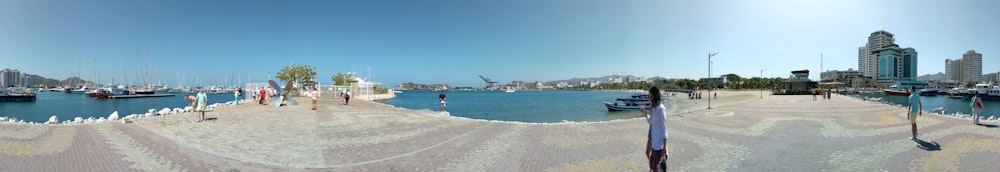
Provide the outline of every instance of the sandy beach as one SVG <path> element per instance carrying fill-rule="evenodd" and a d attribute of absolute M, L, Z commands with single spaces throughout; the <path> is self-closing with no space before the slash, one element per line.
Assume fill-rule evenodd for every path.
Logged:
<path fill-rule="evenodd" d="M 528 123 L 476 120 L 450 116 L 445 112 L 402 109 L 367 101 L 352 101 L 349 106 L 336 99 L 322 99 L 318 110 L 313 111 L 305 104 L 277 108 L 252 103 L 215 109 L 207 113 L 210 121 L 197 123 L 193 113 L 188 113 L 141 119 L 131 123 L 109 122 L 81 125 L 50 125 L 0 124 L 0 165 L 15 171 L 260 171 L 588 171 L 646 171 L 647 165 L 643 152 L 647 125 L 641 118 L 598 122 Z M 668 163 L 670 171 L 865 171 L 942 170 L 981 171 L 997 168 L 996 161 L 1000 159 L 1000 133 L 993 121 L 986 126 L 974 126 L 967 120 L 935 115 L 925 115 L 919 118 L 921 141 L 909 141 L 909 126 L 903 108 L 841 96 L 828 100 L 813 101 L 811 96 L 760 96 L 759 91 L 721 91 L 708 110 L 706 100 L 688 100 L 685 96 L 668 98 L 672 108 L 668 118 L 670 159 Z"/>

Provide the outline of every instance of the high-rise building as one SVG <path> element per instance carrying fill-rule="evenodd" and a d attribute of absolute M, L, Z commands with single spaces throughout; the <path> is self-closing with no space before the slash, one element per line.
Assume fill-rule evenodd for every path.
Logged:
<path fill-rule="evenodd" d="M 25 77 L 20 71 L 16 70 L 9 69 L 5 69 L 1 71 L 0 72 L 0 86 L 5 87 L 9 87 L 13 86 L 14 87 L 25 86 L 24 83 L 24 79 Z"/>
<path fill-rule="evenodd" d="M 968 50 L 961 58 L 953 60 L 949 59 L 946 60 L 946 74 L 949 80 L 952 80 L 962 82 L 979 82 L 983 81 L 982 74 L 982 54 L 978 53 L 973 50 Z"/>
<path fill-rule="evenodd" d="M 913 81 L 917 78 L 917 60 L 918 55 L 916 50 L 912 48 L 901 48 L 895 43 L 894 34 L 883 30 L 879 30 L 871 33 L 866 44 L 858 48 L 858 62 L 859 70 L 862 75 L 873 79 L 882 80 L 886 83 L 900 80 Z"/>
<path fill-rule="evenodd" d="M 879 73 L 879 59 L 874 55 L 876 51 L 883 50 L 886 46 L 895 45 L 894 38 L 894 34 L 888 32 L 883 30 L 879 30 L 871 33 L 865 46 L 859 47 L 859 71 L 861 71 L 864 76 L 868 77 L 877 78 Z"/>

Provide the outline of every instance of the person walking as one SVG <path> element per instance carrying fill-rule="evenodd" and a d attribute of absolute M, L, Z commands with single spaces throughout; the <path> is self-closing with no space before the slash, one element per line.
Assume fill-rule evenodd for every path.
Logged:
<path fill-rule="evenodd" d="M 440 105 L 440 111 L 446 111 L 446 96 L 443 90 L 441 90 L 439 95 Z"/>
<path fill-rule="evenodd" d="M 975 96 L 969 101 L 971 101 L 970 105 L 972 108 L 972 113 L 973 123 L 976 125 L 980 125 L 979 121 L 984 107 L 982 101 L 981 97 L 981 93 L 977 92 L 976 92 Z"/>
<path fill-rule="evenodd" d="M 911 94 L 908 100 L 908 110 L 909 114 L 907 116 L 911 123 L 911 132 L 912 136 L 908 139 L 913 140 L 917 140 L 917 128 L 916 119 L 918 115 L 922 117 L 922 103 L 919 96 L 915 91 L 915 87 L 911 87 L 910 90 Z"/>
<path fill-rule="evenodd" d="M 204 88 L 199 88 L 199 93 L 196 95 L 198 103 L 197 104 L 197 108 L 196 110 L 200 113 L 199 120 L 196 122 L 201 122 L 205 120 L 205 113 L 207 102 L 207 95 L 204 91 Z"/>
<path fill-rule="evenodd" d="M 312 110 L 316 110 L 317 108 L 317 104 L 319 93 L 316 88 L 313 88 L 310 92 L 310 93 L 312 100 Z"/>
<path fill-rule="evenodd" d="M 817 92 L 817 90 L 815 89 L 811 89 L 812 93 L 813 97 L 812 95 L 814 101 L 816 100 Z"/>
<path fill-rule="evenodd" d="M 259 102 L 260 105 L 264 105 L 265 103 L 265 99 L 267 92 L 266 94 L 266 89 L 265 89 L 262 87 L 261 87 L 258 94 Z"/>
<path fill-rule="evenodd" d="M 644 106 L 640 106 L 640 112 L 646 116 L 647 122 L 650 126 L 650 131 L 648 129 L 647 154 L 651 171 L 658 172 L 665 169 L 665 161 L 669 158 L 669 154 L 667 151 L 666 141 L 668 137 L 666 122 L 666 115 L 665 106 L 661 104 L 662 96 L 661 98 L 660 90 L 656 87 L 652 87 L 649 91 L 651 104 L 649 113 L 648 114 Z"/>
<path fill-rule="evenodd" d="M 345 101 L 345 105 L 349 105 L 349 102 L 350 96 L 349 92 L 345 90 L 344 94 L 343 94 Z"/>
<path fill-rule="evenodd" d="M 234 100 L 236 105 L 239 105 L 239 100 L 241 92 L 242 91 L 236 90 L 238 91 L 234 91 L 234 99 L 236 100 Z"/>

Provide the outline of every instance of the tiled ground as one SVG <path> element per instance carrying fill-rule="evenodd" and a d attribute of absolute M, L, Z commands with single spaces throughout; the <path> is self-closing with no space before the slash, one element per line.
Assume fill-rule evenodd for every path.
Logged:
<path fill-rule="evenodd" d="M 108 123 L 84 125 L 36 125 L 0 124 L 0 171 L 301 171 L 643 171 L 648 168 L 643 153 L 647 124 L 638 119 L 591 123 L 529 124 L 481 121 L 450 117 L 438 112 L 396 109 L 376 103 L 357 101 L 348 106 L 339 104 L 336 100 L 323 100 L 319 111 L 310 111 L 308 105 L 275 108 L 250 104 L 208 112 L 213 121 L 194 123 L 192 113 L 148 119 L 132 123 Z M 813 101 L 811 96 L 772 96 L 691 112 L 670 114 L 668 118 L 670 158 L 668 165 L 671 171 L 988 171 L 1000 168 L 1000 130 L 995 125 L 977 126 L 966 120 L 927 114 L 919 118 L 920 141 L 909 141 L 909 125 L 904 116 L 905 109 L 843 97 L 827 100 Z"/>

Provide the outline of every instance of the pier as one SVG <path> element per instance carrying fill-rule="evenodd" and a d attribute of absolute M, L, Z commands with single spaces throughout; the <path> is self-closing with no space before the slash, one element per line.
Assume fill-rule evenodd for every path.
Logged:
<path fill-rule="evenodd" d="M 133 95 L 117 95 L 109 96 L 107 97 L 113 99 L 126 98 L 135 98 L 154 97 L 161 97 L 176 96 L 173 94 L 135 94 Z"/>

